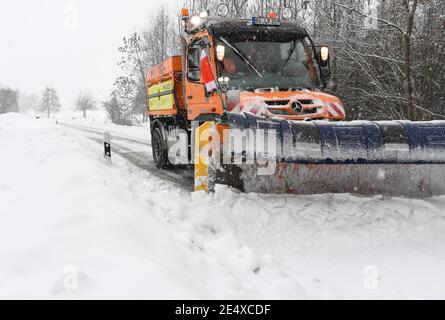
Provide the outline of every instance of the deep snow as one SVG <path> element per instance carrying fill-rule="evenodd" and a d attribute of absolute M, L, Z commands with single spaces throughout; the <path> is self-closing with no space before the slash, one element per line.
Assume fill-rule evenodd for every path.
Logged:
<path fill-rule="evenodd" d="M 0 117 L 0 298 L 211 298 L 243 299 L 390 298 L 445 298 L 445 196 L 422 200 L 344 195 L 289 196 L 244 194 L 219 186 L 214 194 L 190 193 L 132 165 L 116 154 L 109 165 L 102 159 L 102 146 L 76 131 L 46 119 L 37 120 L 23 115 L 7 114 Z M 147 128 L 113 128 L 114 132 L 143 139 Z M 91 125 L 88 121 L 71 119 L 86 126 Z M 96 120 L 94 127 L 100 128 L 102 123 Z"/>

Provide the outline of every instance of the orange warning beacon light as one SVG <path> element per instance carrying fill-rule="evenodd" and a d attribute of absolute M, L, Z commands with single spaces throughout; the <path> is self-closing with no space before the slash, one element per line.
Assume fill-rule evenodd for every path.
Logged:
<path fill-rule="evenodd" d="M 270 19 L 276 19 L 277 17 L 277 13 L 273 11 L 269 12 L 269 13 L 267 17 Z"/>
<path fill-rule="evenodd" d="M 188 19 L 190 15 L 189 13 L 189 9 L 187 8 L 182 8 L 181 13 L 182 19 Z"/>

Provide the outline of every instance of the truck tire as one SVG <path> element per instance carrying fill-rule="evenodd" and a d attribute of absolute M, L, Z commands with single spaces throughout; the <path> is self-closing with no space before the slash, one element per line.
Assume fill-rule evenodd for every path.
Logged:
<path fill-rule="evenodd" d="M 166 169 L 170 167 L 170 164 L 168 158 L 168 151 L 167 142 L 165 136 L 162 131 L 163 131 L 161 127 L 156 127 L 152 134 L 152 149 L 154 162 L 157 168 L 162 169 Z"/>

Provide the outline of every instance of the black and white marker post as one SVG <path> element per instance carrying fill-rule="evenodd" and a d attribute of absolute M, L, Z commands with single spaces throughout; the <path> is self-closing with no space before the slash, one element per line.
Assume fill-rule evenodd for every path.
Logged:
<path fill-rule="evenodd" d="M 111 136 L 109 132 L 107 131 L 105 131 L 104 134 L 104 156 L 107 161 L 107 162 L 111 162 Z"/>

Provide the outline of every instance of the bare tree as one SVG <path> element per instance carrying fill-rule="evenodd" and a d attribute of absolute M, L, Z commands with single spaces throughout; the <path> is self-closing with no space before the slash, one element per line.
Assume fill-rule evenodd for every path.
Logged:
<path fill-rule="evenodd" d="M 90 93 L 88 92 L 80 92 L 76 100 L 75 107 L 76 110 L 84 112 L 83 113 L 83 118 L 87 118 L 87 110 L 95 110 L 96 108 L 96 103 L 94 99 Z"/>
<path fill-rule="evenodd" d="M 125 125 L 131 125 L 131 121 L 130 121 L 121 104 L 115 92 L 113 92 L 109 101 L 106 101 L 102 103 L 104 108 L 107 112 L 112 122 L 116 124 Z"/>
<path fill-rule="evenodd" d="M 19 95 L 18 91 L 8 88 L 0 88 L 0 114 L 2 113 L 13 112 L 17 112 L 19 111 L 19 107 L 18 103 Z"/>
<path fill-rule="evenodd" d="M 121 115 L 128 117 L 132 114 L 142 114 L 144 122 L 148 120 L 147 111 L 147 103 L 146 72 L 148 68 L 160 63 L 179 52 L 179 32 L 177 16 L 171 13 L 166 6 L 161 5 L 153 12 L 152 17 L 147 24 L 141 31 L 132 33 L 130 36 L 123 39 L 123 43 L 119 48 L 121 55 L 121 60 L 118 64 L 121 68 L 122 73 L 116 80 L 114 86 L 114 91 L 116 96 L 119 100 L 119 105 L 122 109 Z"/>
<path fill-rule="evenodd" d="M 332 53 L 332 78 L 335 83 L 330 92 L 341 98 L 347 108 L 349 119 L 409 119 L 414 120 L 445 119 L 445 1 L 441 0 L 221 0 L 184 0 L 182 5 L 188 8 L 192 14 L 207 10 L 214 16 L 218 4 L 222 2 L 228 5 L 230 11 L 229 16 L 248 18 L 254 16 L 265 16 L 272 10 L 280 14 L 285 6 L 293 10 L 293 19 L 306 28 L 316 43 L 330 46 Z M 162 5 L 153 14 L 148 24 L 139 32 L 125 41 L 121 51 L 123 58 L 121 65 L 123 73 L 116 83 L 116 92 L 122 107 L 146 114 L 146 100 L 145 75 L 146 69 L 178 53 L 180 47 L 178 39 L 181 28 L 181 18 L 177 8 L 176 12 L 171 12 Z"/>
<path fill-rule="evenodd" d="M 52 112 L 57 112 L 60 110 L 61 106 L 58 95 L 56 91 L 53 87 L 47 86 L 43 92 L 42 91 L 42 96 L 41 101 L 39 107 L 39 111 L 47 113 L 48 118 L 50 117 Z"/>
<path fill-rule="evenodd" d="M 443 119 L 445 115 L 443 104 L 445 94 L 439 90 L 441 80 L 444 76 L 442 64 L 433 63 L 440 57 L 440 50 L 445 44 L 445 37 L 443 37 L 443 1 L 391 0 L 311 0 L 310 7 L 315 13 L 313 32 L 317 42 L 329 45 L 333 50 L 333 78 L 337 84 L 333 92 L 342 98 L 349 111 L 350 117 L 354 119 L 409 119 L 414 120 Z M 431 65 L 438 67 L 436 72 L 431 72 Z M 432 35 L 431 30 L 442 30 Z M 439 108 L 436 101 L 443 105 Z M 433 89 L 436 95 L 430 94 Z M 369 8 L 374 8 L 373 13 Z"/>

